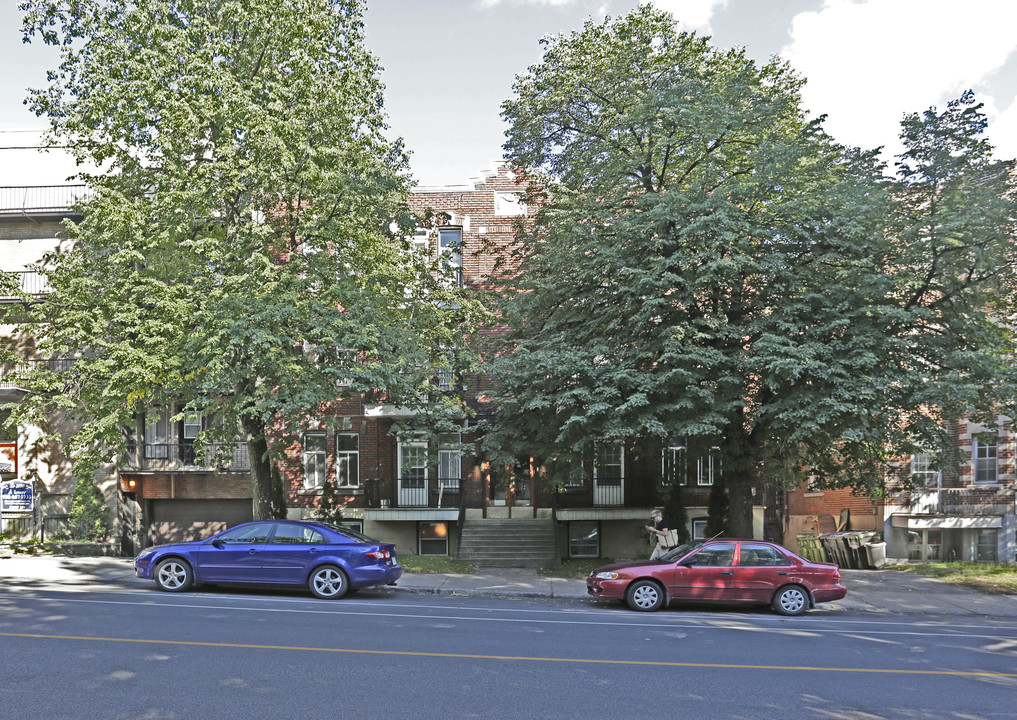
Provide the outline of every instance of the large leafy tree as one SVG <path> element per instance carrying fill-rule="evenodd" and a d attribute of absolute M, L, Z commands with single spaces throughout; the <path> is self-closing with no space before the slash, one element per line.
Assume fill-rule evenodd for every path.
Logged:
<path fill-rule="evenodd" d="M 803 81 L 783 62 L 756 65 L 739 50 L 719 51 L 704 38 L 677 32 L 672 17 L 645 5 L 626 16 L 547 40 L 543 61 L 519 77 L 503 113 L 510 125 L 506 150 L 512 163 L 533 169 L 547 193 L 533 233 L 522 235 L 504 314 L 512 329 L 496 371 L 502 422 L 490 442 L 511 451 L 537 451 L 552 474 L 582 469 L 592 443 L 685 438 L 690 449 L 718 447 L 729 497 L 729 533 L 752 535 L 752 486 L 759 481 L 791 486 L 810 473 L 823 482 L 874 490 L 891 453 L 943 443 L 942 420 L 975 412 L 987 415 L 1010 396 L 1012 335 L 997 321 L 1009 317 L 1015 260 L 1013 199 L 1003 169 L 991 165 L 979 135 L 979 110 L 966 101 L 907 121 L 905 136 L 908 148 L 900 182 L 886 180 L 874 154 L 840 148 L 806 117 L 798 94 Z"/>
<path fill-rule="evenodd" d="M 475 307 L 452 285 L 432 282 L 423 259 L 411 257 L 393 226 L 408 186 L 402 144 L 386 140 L 381 88 L 375 59 L 364 49 L 361 0 L 32 0 L 23 3 L 25 37 L 60 46 L 62 64 L 29 100 L 36 112 L 50 119 L 52 133 L 83 162 L 103 169 L 83 176 L 94 193 L 83 209 L 83 220 L 67 229 L 78 242 L 73 252 L 48 258 L 46 269 L 53 292 L 40 308 L 40 349 L 48 354 L 78 358 L 68 373 L 40 373 L 22 413 L 41 413 L 61 405 L 89 422 L 71 441 L 79 468 L 93 468 L 122 445 L 121 429 L 144 409 L 176 402 L 208 418 L 202 439 L 228 442 L 241 431 L 251 453 L 255 518 L 271 515 L 270 428 L 293 427 L 341 395 L 381 391 L 388 399 L 408 405 L 423 401 L 429 378 L 447 360 L 433 348 L 457 348 Z"/>

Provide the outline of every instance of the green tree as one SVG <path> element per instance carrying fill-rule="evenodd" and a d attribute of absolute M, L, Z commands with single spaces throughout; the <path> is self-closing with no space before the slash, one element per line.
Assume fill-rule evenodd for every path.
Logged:
<path fill-rule="evenodd" d="M 77 481 L 73 493 L 70 514 L 71 533 L 74 539 L 90 541 L 100 541 L 105 539 L 109 529 L 108 507 L 102 492 L 90 477 L 81 476 Z"/>
<path fill-rule="evenodd" d="M 68 225 L 76 250 L 50 258 L 45 270 L 54 293 L 39 307 L 40 348 L 51 355 L 78 358 L 69 373 L 37 375 L 31 400 L 20 411 L 39 414 L 58 406 L 93 421 L 71 439 L 71 450 L 81 471 L 89 470 L 122 445 L 120 428 L 147 408 L 176 403 L 211 420 L 199 440 L 229 443 L 240 433 L 250 452 L 255 518 L 272 516 L 269 430 L 294 428 L 340 395 L 374 392 L 408 407 L 425 402 L 427 382 L 446 362 L 434 347 L 458 348 L 477 306 L 450 284 L 431 281 L 424 259 L 412 257 L 392 220 L 399 217 L 409 182 L 401 142 L 388 142 L 376 61 L 363 47 L 362 0 L 155 0 L 31 0 L 23 3 L 25 36 L 60 46 L 63 59 L 49 86 L 31 93 L 31 107 L 50 120 L 52 136 L 82 160 L 104 170 L 83 176 L 94 192 L 79 223 Z"/>
<path fill-rule="evenodd" d="M 319 498 L 319 503 L 318 507 L 315 511 L 315 516 L 317 519 L 330 524 L 338 525 L 342 523 L 343 517 L 342 513 L 343 507 L 342 498 L 339 494 L 333 481 L 330 477 L 324 483 L 322 492 Z"/>
<path fill-rule="evenodd" d="M 683 495 L 683 483 L 672 477 L 664 505 L 663 514 L 668 523 L 669 529 L 676 531 L 679 545 L 691 541 L 688 514 Z"/>
<path fill-rule="evenodd" d="M 708 518 L 704 532 L 706 538 L 731 535 L 728 531 L 729 519 L 729 505 L 725 483 L 723 477 L 717 477 L 711 487 L 707 502 L 707 514 Z M 751 533 L 747 535 L 740 535 L 740 537 L 751 537 Z"/>
<path fill-rule="evenodd" d="M 543 60 L 519 77 L 502 114 L 510 124 L 506 149 L 511 163 L 531 169 L 547 195 L 532 233 L 522 234 L 514 260 L 520 265 L 503 309 L 511 330 L 495 373 L 502 410 L 491 444 L 552 458 L 556 467 L 581 467 L 584 450 L 594 441 L 688 437 L 691 446 L 718 447 L 729 503 L 728 531 L 738 537 L 752 534 L 752 488 L 758 481 L 794 487 L 810 472 L 822 482 L 877 492 L 889 454 L 943 442 L 943 419 L 1005 407 L 1012 402 L 1013 335 L 995 321 L 1010 316 L 1015 258 L 1013 196 L 1003 172 L 987 164 L 974 107 L 963 121 L 950 119 L 961 107 L 912 119 L 904 139 L 924 170 L 906 172 L 896 184 L 885 177 L 875 153 L 841 148 L 801 108 L 801 79 L 782 61 L 756 66 L 741 50 L 719 51 L 701 37 L 677 32 L 672 16 L 645 5 L 625 16 L 547 40 Z M 954 181 L 965 188 L 964 202 L 952 203 L 954 233 L 927 216 L 946 186 L 930 187 L 924 202 L 916 193 L 925 174 L 948 160 Z"/>

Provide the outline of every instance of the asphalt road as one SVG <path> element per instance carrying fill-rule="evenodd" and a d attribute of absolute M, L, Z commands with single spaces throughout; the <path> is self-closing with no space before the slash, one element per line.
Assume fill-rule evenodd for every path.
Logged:
<path fill-rule="evenodd" d="M 144 586 L 117 591 L 0 589 L 0 718 L 100 718 L 162 720 L 173 718 L 528 718 L 817 718 L 855 720 L 878 718 L 1017 718 L 1017 621 L 947 616 L 885 616 L 838 611 L 785 619 L 765 611 L 677 609 L 651 614 L 634 613 L 615 603 L 593 600 L 394 595 L 383 590 L 365 591 L 335 602 L 270 592 L 202 591 L 172 596 Z"/>

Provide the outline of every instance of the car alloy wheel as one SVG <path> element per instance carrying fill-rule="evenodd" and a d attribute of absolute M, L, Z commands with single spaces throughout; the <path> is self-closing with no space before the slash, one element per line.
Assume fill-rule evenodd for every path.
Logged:
<path fill-rule="evenodd" d="M 780 589 L 774 598 L 773 603 L 773 609 L 780 614 L 791 616 L 801 615 L 809 608 L 809 598 L 806 590 L 800 586 L 794 585 L 790 585 Z"/>
<path fill-rule="evenodd" d="M 664 594 L 662 588 L 655 582 L 648 580 L 639 580 L 630 585 L 626 593 L 626 601 L 631 609 L 639 611 L 657 611 L 664 603 Z"/>
<path fill-rule="evenodd" d="M 155 568 L 154 579 L 157 587 L 161 590 L 169 592 L 182 592 L 188 589 L 193 581 L 193 573 L 189 565 L 184 561 L 174 558 L 161 561 Z"/>
<path fill-rule="evenodd" d="M 308 583 L 311 591 L 315 596 L 324 599 L 337 599 L 346 594 L 349 588 L 349 581 L 344 571 L 334 566 L 323 566 L 316 569 L 311 575 Z"/>

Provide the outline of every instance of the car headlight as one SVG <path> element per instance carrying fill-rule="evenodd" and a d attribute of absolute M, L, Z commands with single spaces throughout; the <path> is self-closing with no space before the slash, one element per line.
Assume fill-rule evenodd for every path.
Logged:
<path fill-rule="evenodd" d="M 596 572 L 595 579 L 617 579 L 621 576 L 616 572 L 606 571 L 597 573 Z"/>

